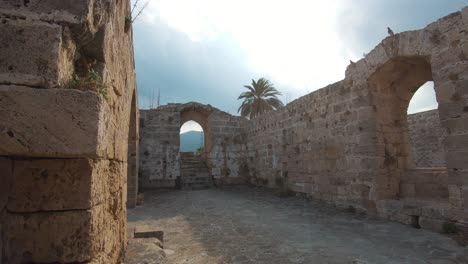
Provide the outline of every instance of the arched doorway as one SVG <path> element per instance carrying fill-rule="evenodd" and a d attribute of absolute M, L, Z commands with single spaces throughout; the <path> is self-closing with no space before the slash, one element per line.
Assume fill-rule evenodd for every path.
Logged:
<path fill-rule="evenodd" d="M 204 146 L 205 138 L 203 129 L 201 125 L 195 121 L 189 120 L 182 125 L 180 129 L 180 139 L 179 152 L 188 152 L 200 154 L 204 152 Z"/>
<path fill-rule="evenodd" d="M 432 70 L 428 58 L 415 56 L 413 57 L 397 57 L 390 60 L 377 70 L 369 79 L 369 83 L 376 121 L 376 142 L 384 151 L 378 166 L 378 176 L 376 180 L 376 199 L 436 199 L 446 202 L 448 199 L 447 168 L 424 168 L 418 167 L 418 150 L 413 146 L 408 118 L 408 107 L 415 93 L 428 82 L 433 81 Z M 438 115 L 434 118 L 438 121 Z"/>
<path fill-rule="evenodd" d="M 181 111 L 181 117 L 179 154 L 180 176 L 176 181 L 176 187 L 183 189 L 198 189 L 209 188 L 213 186 L 213 182 L 210 171 L 209 162 L 209 155 L 212 146 L 211 129 L 209 120 L 211 112 L 207 108 L 194 105 L 190 105 Z"/>

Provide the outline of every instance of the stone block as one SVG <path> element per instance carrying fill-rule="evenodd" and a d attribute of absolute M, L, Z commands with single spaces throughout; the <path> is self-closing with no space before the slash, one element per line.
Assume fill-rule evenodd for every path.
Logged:
<path fill-rule="evenodd" d="M 47 211 L 80 210 L 89 209 L 94 206 L 105 202 L 108 197 L 115 194 L 123 184 L 125 180 L 124 167 L 119 163 L 106 160 L 76 159 L 35 159 L 33 160 L 15 160 L 13 173 L 14 181 L 12 184 L 7 207 L 10 212 L 28 212 Z"/>
<path fill-rule="evenodd" d="M 21 86 L 0 86 L 0 125 L 0 155 L 12 156 L 47 157 L 110 157 L 114 156 L 112 125 L 110 121 L 110 110 L 105 101 L 97 94 L 93 92 L 86 92 L 70 89 L 34 89 Z"/>
<path fill-rule="evenodd" d="M 125 225 L 124 214 L 113 216 L 107 205 L 103 204 L 88 210 L 80 210 L 57 212 L 44 212 L 28 214 L 19 214 L 11 213 L 7 214 L 5 228 L 9 231 L 5 234 L 4 257 L 7 263 L 48 263 L 91 262 L 101 258 L 101 263 L 116 263 L 122 244 L 125 240 Z M 123 221 L 115 220 L 121 218 Z"/>
<path fill-rule="evenodd" d="M 440 119 L 442 120 L 450 118 L 458 118 L 462 117 L 466 115 L 465 108 L 465 103 L 462 99 L 457 101 L 439 103 L 439 107 Z"/>
<path fill-rule="evenodd" d="M 67 31 L 60 26 L 55 24 L 45 23 L 36 21 L 3 19 L 4 22 L 0 28 L 0 35 L 2 35 L 0 42 L 0 83 L 6 84 L 23 85 L 32 87 L 49 88 L 54 88 L 63 86 L 71 79 L 73 71 L 73 59 L 75 55 L 75 45 L 67 35 Z"/>
<path fill-rule="evenodd" d="M 468 170 L 450 170 L 448 176 L 448 184 L 452 185 L 463 186 L 468 186 Z"/>
<path fill-rule="evenodd" d="M 447 163 L 447 167 L 450 169 L 456 168 L 457 169 L 468 169 L 468 151 L 451 151 L 447 153 L 446 157 Z"/>
<path fill-rule="evenodd" d="M 162 243 L 164 243 L 164 232 L 160 230 L 156 230 L 155 228 L 150 226 L 143 225 L 141 226 L 136 226 L 134 232 L 134 238 L 156 238 Z"/>
<path fill-rule="evenodd" d="M 400 186 L 400 190 L 402 197 L 415 197 L 416 195 L 415 184 L 411 183 L 406 183 L 408 184 L 401 184 Z"/>
<path fill-rule="evenodd" d="M 25 1 L 21 0 L 1 0 L 0 13 L 10 17 L 16 17 L 25 18 L 28 20 L 37 20 L 70 25 L 77 35 L 86 40 L 84 33 L 95 33 L 105 20 L 105 16 L 109 14 L 109 2 L 105 0 L 84 1 L 68 0 L 29 0 Z"/>
<path fill-rule="evenodd" d="M 0 212 L 4 209 L 7 204 L 8 198 L 9 192 L 10 194 L 12 180 L 13 170 L 12 160 L 8 158 L 6 158 L 0 157 L 0 190 Z"/>
<path fill-rule="evenodd" d="M 457 134 L 468 133 L 468 116 L 461 116 L 463 117 L 455 118 L 451 118 L 443 120 L 441 122 L 444 128 L 445 128 L 452 134 Z"/>
<path fill-rule="evenodd" d="M 419 226 L 420 224 L 421 228 L 431 230 L 437 232 L 441 232 L 443 231 L 442 228 L 445 221 L 440 219 L 435 219 L 423 217 L 420 217 L 419 220 Z"/>
<path fill-rule="evenodd" d="M 445 138 L 444 143 L 444 147 L 446 151 L 457 151 L 468 150 L 468 134 L 456 134 L 454 135 L 449 135 Z"/>

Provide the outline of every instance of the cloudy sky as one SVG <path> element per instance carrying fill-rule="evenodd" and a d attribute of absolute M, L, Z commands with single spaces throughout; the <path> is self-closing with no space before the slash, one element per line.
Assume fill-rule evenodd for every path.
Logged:
<path fill-rule="evenodd" d="M 285 103 L 344 78 L 344 71 L 350 59 L 358 60 L 386 37 L 388 25 L 396 32 L 421 28 L 435 20 L 468 5 L 468 0 L 150 0 L 148 6 L 134 24 L 134 40 L 137 78 L 140 108 L 149 108 L 153 90 L 156 98 L 159 89 L 161 96 L 161 104 L 172 102 L 180 103 L 194 101 L 212 105 L 235 115 L 240 104 L 236 97 L 244 90 L 243 85 L 249 84 L 252 78 L 267 77 L 283 94 L 282 99 Z M 418 91 L 411 103 L 409 112 L 416 112 L 437 107 L 432 87 L 429 85 Z M 149 0 L 140 0 L 141 5 Z"/>

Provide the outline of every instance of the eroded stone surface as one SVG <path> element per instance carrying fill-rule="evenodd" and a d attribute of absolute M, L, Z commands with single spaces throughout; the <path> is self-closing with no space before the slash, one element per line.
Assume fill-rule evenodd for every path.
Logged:
<path fill-rule="evenodd" d="M 0 167 L 8 171 L 8 161 L 12 164 L 12 184 L 7 184 L 5 173 L 1 172 L 0 218 L 2 263 L 117 263 L 121 261 L 126 244 L 127 161 L 130 160 L 132 174 L 137 175 L 136 156 L 138 140 L 138 105 L 134 69 L 131 27 L 125 26 L 130 10 L 130 1 L 14 0 L 2 0 L 0 6 L 0 32 L 2 36 L 0 43 L 0 156 L 5 157 L 0 159 Z M 102 83 L 91 88 L 81 85 L 71 85 L 70 81 L 76 75 L 82 78 L 92 75 Z M 129 137 L 135 146 L 129 147 Z M 73 90 L 69 88 L 78 88 L 85 91 Z M 7 202 L 8 210 L 3 209 Z"/>
<path fill-rule="evenodd" d="M 44 159 L 24 160 L 18 159 L 14 161 L 13 176 L 15 180 L 13 183 L 9 192 L 8 208 L 9 212 L 25 212 L 48 211 L 77 210 L 85 210 L 105 202 L 110 196 L 115 194 L 118 190 L 124 186 L 125 169 L 123 164 L 106 160 L 76 159 Z"/>
<path fill-rule="evenodd" d="M 47 88 L 52 87 L 58 87 L 67 83 L 72 75 L 73 69 L 73 59 L 76 48 L 71 40 L 68 28 L 64 28 L 59 25 L 42 22 L 32 23 L 25 20 L 15 20 L 3 18 L 0 33 L 2 37 L 0 44 L 0 84 L 27 85 L 33 87 Z"/>
<path fill-rule="evenodd" d="M 29 214 L 9 214 L 6 218 L 6 232 L 5 253 L 6 263 L 37 262 L 45 263 L 56 262 L 90 261 L 104 256 L 110 259 L 115 259 L 120 253 L 121 249 L 116 246 L 122 244 L 126 235 L 125 225 L 117 219 L 124 216 L 123 212 L 113 215 L 109 207 L 104 204 L 88 210 L 81 210 L 58 212 L 48 212 Z"/>
<path fill-rule="evenodd" d="M 32 89 L 27 87 L 9 85 L 0 87 L 0 112 L 5 114 L 0 115 L 0 139 L 2 143 L 0 147 L 0 155 L 47 157 L 106 157 L 114 153 L 106 154 L 106 149 L 113 150 L 103 139 L 107 131 L 108 115 L 108 108 L 103 100 L 97 94 L 90 92 L 85 92 L 69 89 Z"/>

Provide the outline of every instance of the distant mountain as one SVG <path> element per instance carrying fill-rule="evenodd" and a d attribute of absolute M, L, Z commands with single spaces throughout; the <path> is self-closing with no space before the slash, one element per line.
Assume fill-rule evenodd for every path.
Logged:
<path fill-rule="evenodd" d="M 204 145 L 204 137 L 203 132 L 199 131 L 189 131 L 182 134 L 180 134 L 180 151 L 183 152 L 196 152 L 200 147 Z"/>

